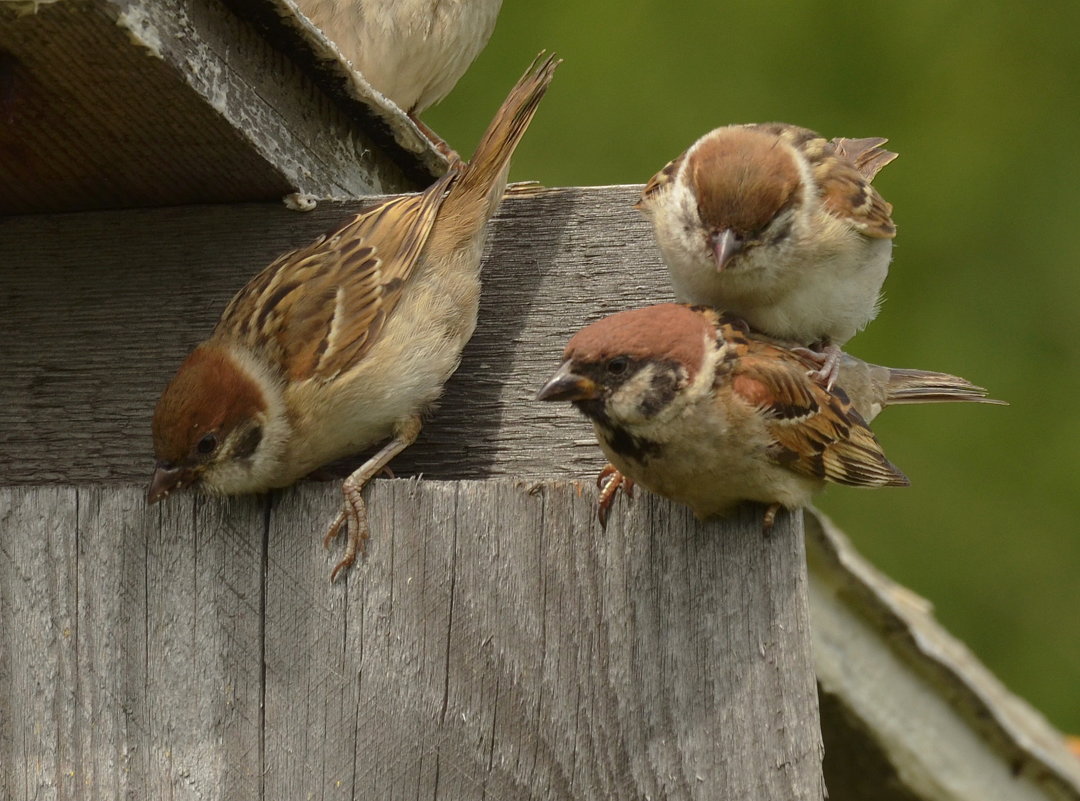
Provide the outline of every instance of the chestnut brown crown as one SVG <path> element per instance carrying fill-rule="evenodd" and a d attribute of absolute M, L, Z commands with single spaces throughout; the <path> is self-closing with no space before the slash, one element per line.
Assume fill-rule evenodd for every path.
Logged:
<path fill-rule="evenodd" d="M 195 349 L 186 359 L 159 399 L 153 418 L 154 452 L 159 465 L 185 466 L 207 461 L 234 430 L 266 411 L 266 401 L 256 382 L 238 367 L 232 357 L 221 349 L 205 343 Z"/>
<path fill-rule="evenodd" d="M 797 202 L 801 184 L 799 170 L 788 145 L 777 135 L 753 128 L 734 127 L 721 130 L 715 135 L 704 140 L 694 152 L 687 167 L 690 172 L 689 178 L 696 190 L 699 214 L 703 223 L 713 229 L 729 230 L 745 235 L 759 233 L 784 210 Z"/>

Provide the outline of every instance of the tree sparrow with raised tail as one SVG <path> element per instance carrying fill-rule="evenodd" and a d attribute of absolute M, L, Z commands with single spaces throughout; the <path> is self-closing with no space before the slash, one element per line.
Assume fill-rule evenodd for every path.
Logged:
<path fill-rule="evenodd" d="M 433 407 L 475 328 L 480 294 L 480 263 L 487 223 L 503 197 L 511 155 L 527 129 L 559 62 L 553 57 L 540 57 L 511 91 L 482 138 L 470 163 L 459 163 L 424 192 L 390 198 L 361 213 L 308 246 L 281 256 L 252 280 L 229 303 L 212 334 L 189 355 L 162 394 L 153 417 L 153 439 L 157 462 L 147 497 L 150 503 L 191 484 L 214 494 L 253 493 L 289 485 L 320 467 L 388 439 L 388 443 L 343 482 L 344 506 L 325 537 L 326 544 L 347 529 L 347 548 L 330 579 L 349 566 L 368 535 L 366 508 L 360 492 L 369 480 L 418 436 L 423 415 Z"/>

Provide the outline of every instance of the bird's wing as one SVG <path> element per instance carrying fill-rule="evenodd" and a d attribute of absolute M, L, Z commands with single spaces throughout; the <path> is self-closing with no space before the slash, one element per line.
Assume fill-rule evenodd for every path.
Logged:
<path fill-rule="evenodd" d="M 422 193 L 393 197 L 355 216 L 310 245 L 280 256 L 234 297 L 221 318 L 216 333 L 226 330 L 236 339 L 280 366 L 283 375 L 294 381 L 316 378 L 329 380 L 361 360 L 377 340 L 416 267 L 449 186 L 457 174 L 452 171 Z"/>
<path fill-rule="evenodd" d="M 842 390 L 827 391 L 808 376 L 809 364 L 785 349 L 751 341 L 744 352 L 732 362 L 730 377 L 732 392 L 762 415 L 772 441 L 768 453 L 775 462 L 806 476 L 854 486 L 904 486 L 909 483 L 905 476 L 889 462 L 872 432 L 855 410 Z"/>

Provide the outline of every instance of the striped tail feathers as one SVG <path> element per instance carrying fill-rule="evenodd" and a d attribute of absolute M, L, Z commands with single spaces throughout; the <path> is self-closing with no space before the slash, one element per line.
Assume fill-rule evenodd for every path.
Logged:
<path fill-rule="evenodd" d="M 895 405 L 946 402 L 962 402 L 983 403 L 995 405 L 1009 405 L 1005 401 L 987 397 L 988 390 L 960 377 L 946 373 L 908 369 L 900 369 L 888 368 L 888 378 L 886 386 L 886 405 Z"/>
<path fill-rule="evenodd" d="M 871 364 L 845 353 L 841 358 L 838 385 L 849 396 L 860 415 L 869 423 L 887 406 L 898 405 L 952 402 L 980 403 L 996 405 L 1008 405 L 1003 401 L 987 397 L 987 390 L 963 378 L 943 372 L 890 368 Z"/>
<path fill-rule="evenodd" d="M 546 54 L 541 52 L 511 90 L 484 133 L 467 167 L 463 168 L 457 188 L 467 191 L 479 189 L 486 195 L 492 187 L 501 181 L 505 184 L 507 169 L 513 152 L 528 128 L 561 60 L 553 54 Z"/>

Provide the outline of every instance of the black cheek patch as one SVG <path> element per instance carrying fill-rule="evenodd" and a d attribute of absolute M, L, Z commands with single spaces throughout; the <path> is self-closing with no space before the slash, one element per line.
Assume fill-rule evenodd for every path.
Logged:
<path fill-rule="evenodd" d="M 254 426 L 244 434 L 237 444 L 232 455 L 234 459 L 248 459 L 253 455 L 261 442 L 263 435 L 262 426 Z"/>
<path fill-rule="evenodd" d="M 616 453 L 625 458 L 641 464 L 646 464 L 650 458 L 659 457 L 663 452 L 663 447 L 657 442 L 634 436 L 622 428 L 608 428 L 606 440 L 608 444 Z"/>
<path fill-rule="evenodd" d="M 767 236 L 761 236 L 761 242 L 769 244 L 776 244 L 789 238 L 792 232 L 794 220 L 794 215 L 787 217 L 775 227 L 767 232 Z"/>
<path fill-rule="evenodd" d="M 651 418 L 669 404 L 675 397 L 679 389 L 679 376 L 674 368 L 659 370 L 655 374 L 648 390 L 645 394 L 640 405 L 640 409 L 643 415 Z"/>

